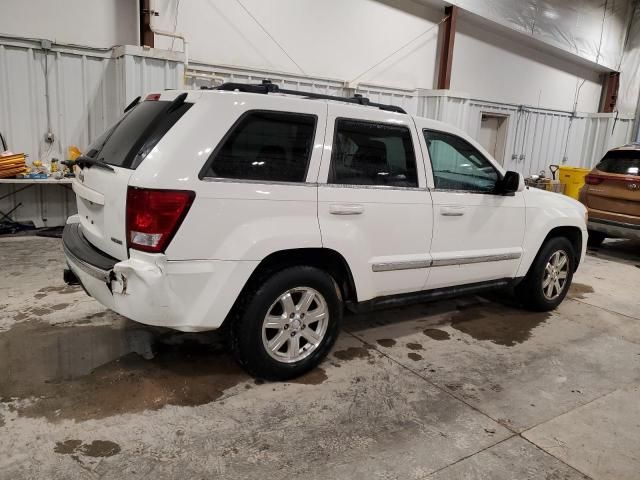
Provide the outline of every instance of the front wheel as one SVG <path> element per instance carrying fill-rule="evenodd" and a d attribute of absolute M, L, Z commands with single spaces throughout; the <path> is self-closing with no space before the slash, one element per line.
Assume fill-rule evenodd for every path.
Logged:
<path fill-rule="evenodd" d="M 342 312 L 342 307 L 337 288 L 331 276 L 319 269 L 307 266 L 297 266 L 280 271 L 265 279 L 253 293 L 247 292 L 242 300 L 238 313 L 230 328 L 230 344 L 237 361 L 251 374 L 258 377 L 275 380 L 286 380 L 300 375 L 313 368 L 327 355 L 337 338 Z"/>
<path fill-rule="evenodd" d="M 563 237 L 556 237 L 548 240 L 541 248 L 524 280 L 516 288 L 516 295 L 526 308 L 537 311 L 548 311 L 557 307 L 564 299 L 570 286 L 575 268 L 575 253 L 571 242 Z"/>

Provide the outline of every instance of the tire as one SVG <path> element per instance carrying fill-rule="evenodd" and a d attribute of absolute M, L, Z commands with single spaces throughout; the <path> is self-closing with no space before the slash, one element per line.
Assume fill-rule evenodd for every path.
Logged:
<path fill-rule="evenodd" d="M 570 241 L 564 237 L 554 237 L 545 242 L 538 253 L 525 278 L 515 289 L 517 299 L 527 308 L 534 311 L 549 311 L 555 309 L 564 299 L 570 287 L 575 267 L 575 251 Z M 562 262 L 562 258 L 566 259 L 566 263 L 561 269 L 557 266 Z M 554 283 L 557 277 L 558 284 Z M 556 272 L 559 272 L 556 278 Z"/>
<path fill-rule="evenodd" d="M 606 238 L 606 236 L 604 233 L 592 230 L 588 230 L 588 238 L 587 245 L 590 247 L 597 247 L 601 246 L 601 245 Z"/>
<path fill-rule="evenodd" d="M 315 367 L 330 351 L 338 335 L 342 313 L 342 304 L 337 286 L 332 277 L 322 270 L 308 266 L 296 266 L 279 271 L 261 281 L 253 292 L 244 292 L 229 330 L 229 344 L 238 363 L 251 375 L 270 380 L 287 380 L 301 375 Z M 305 311 L 303 299 L 310 299 L 310 304 Z"/>

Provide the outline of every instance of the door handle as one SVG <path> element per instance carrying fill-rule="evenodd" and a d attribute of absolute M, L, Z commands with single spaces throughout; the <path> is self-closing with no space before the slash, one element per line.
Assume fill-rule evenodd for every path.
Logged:
<path fill-rule="evenodd" d="M 442 216 L 463 216 L 465 212 L 465 211 L 464 207 L 444 206 L 443 208 L 442 206 L 440 212 Z"/>
<path fill-rule="evenodd" d="M 329 208 L 329 213 L 335 215 L 358 215 L 364 213 L 364 205 L 358 204 L 331 204 Z"/>

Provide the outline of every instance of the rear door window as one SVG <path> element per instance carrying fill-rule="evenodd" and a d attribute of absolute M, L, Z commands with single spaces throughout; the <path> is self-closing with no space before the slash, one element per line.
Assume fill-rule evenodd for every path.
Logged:
<path fill-rule="evenodd" d="M 200 178 L 207 177 L 264 181 L 304 182 L 312 151 L 316 120 L 316 115 L 269 111 L 254 111 L 246 114 L 241 118 L 227 135 L 220 147 L 214 151 L 204 168 Z"/>
<path fill-rule="evenodd" d="M 123 116 L 116 124 L 95 140 L 88 150 L 87 156 L 98 159 L 108 164 L 119 167 L 134 169 L 139 166 L 151 150 L 193 104 L 183 103 L 176 107 L 171 107 L 172 101 L 143 101 L 137 105 Z"/>
<path fill-rule="evenodd" d="M 615 151 L 608 152 L 600 162 L 596 166 L 597 169 L 603 172 L 617 174 L 640 176 L 640 151 L 626 150 L 613 150 Z"/>
<path fill-rule="evenodd" d="M 394 186 L 401 187 L 418 187 L 417 173 L 415 155 L 410 130 L 406 127 L 366 121 L 347 119 L 337 119 L 328 183 L 333 184 Z"/>

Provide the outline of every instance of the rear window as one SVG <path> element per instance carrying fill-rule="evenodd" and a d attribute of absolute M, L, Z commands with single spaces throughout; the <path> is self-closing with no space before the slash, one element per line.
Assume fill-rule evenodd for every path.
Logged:
<path fill-rule="evenodd" d="M 142 162 L 153 148 L 170 129 L 193 104 L 183 103 L 176 107 L 172 107 L 172 101 L 143 101 L 124 114 L 122 118 L 112 127 L 95 140 L 88 150 L 87 157 L 98 159 L 110 165 L 131 169 L 136 169 Z"/>
<path fill-rule="evenodd" d="M 640 176 L 640 151 L 624 150 L 616 150 L 607 153 L 603 159 L 596 166 L 597 169 L 603 172 L 615 174 L 620 174 Z"/>
<path fill-rule="evenodd" d="M 201 173 L 201 177 L 211 177 L 246 180 L 269 181 L 304 182 L 312 150 L 316 119 L 315 115 L 266 111 L 254 111 L 248 113 L 241 118 L 227 135 L 220 147 L 214 151 Z"/>

